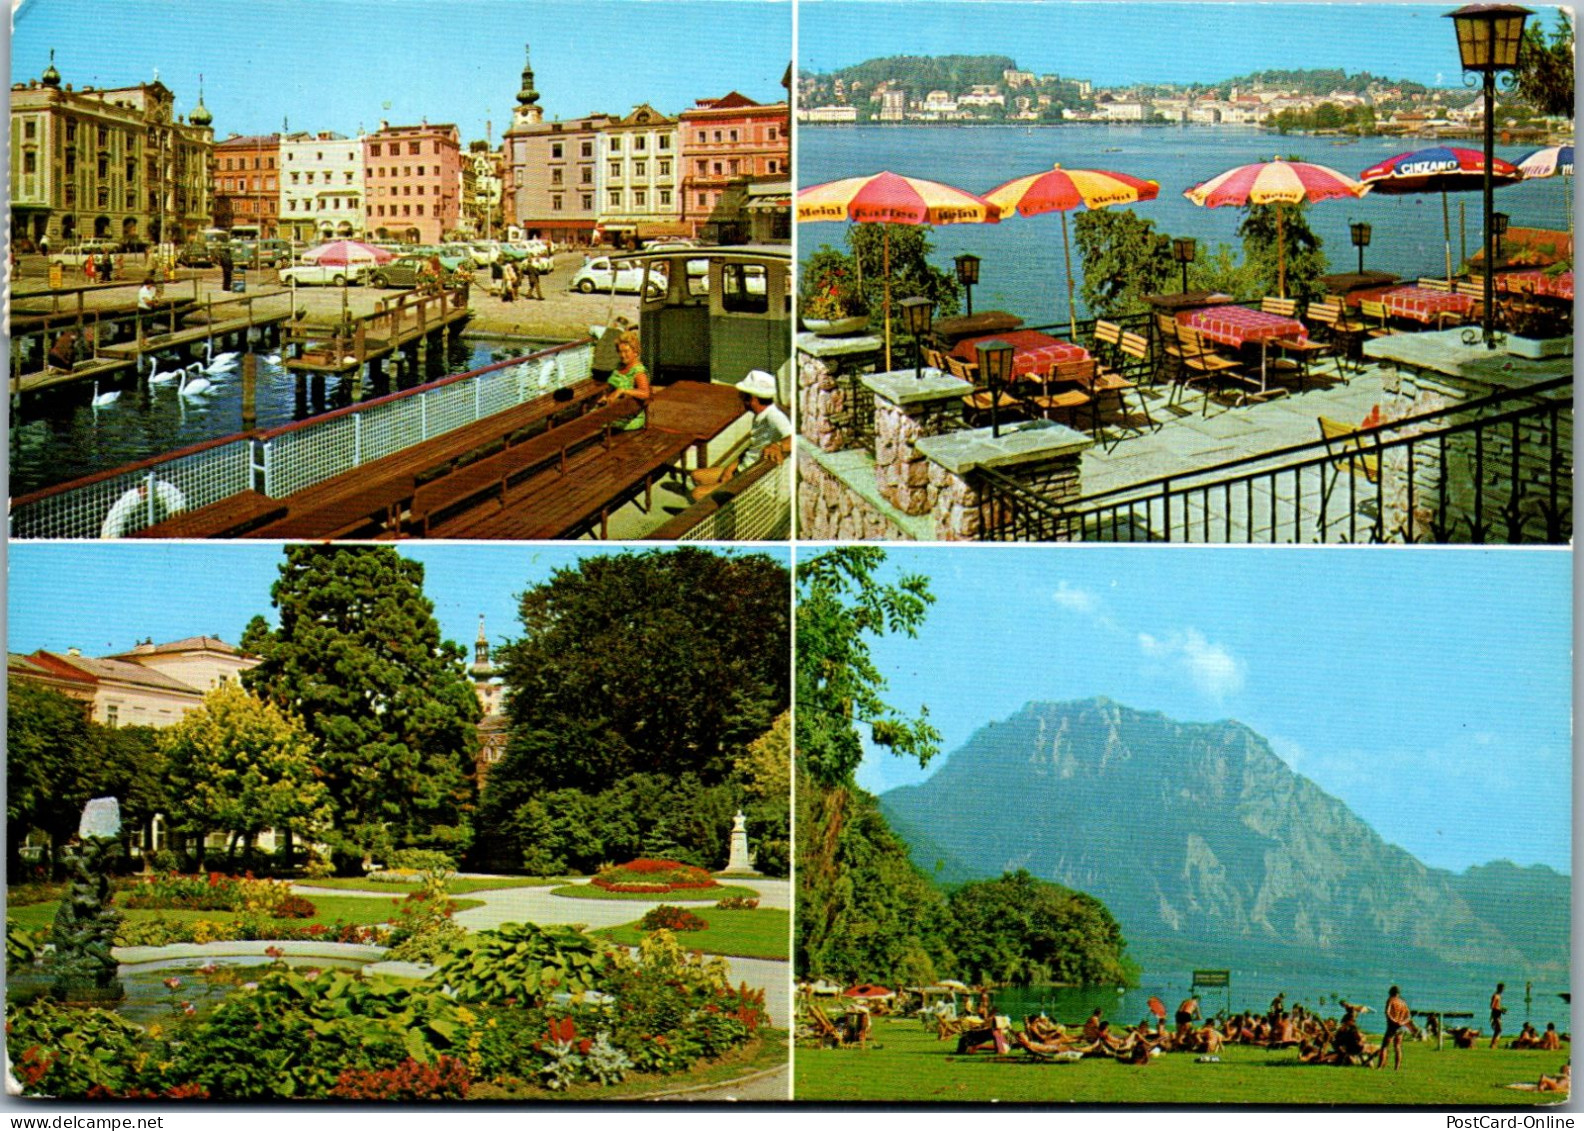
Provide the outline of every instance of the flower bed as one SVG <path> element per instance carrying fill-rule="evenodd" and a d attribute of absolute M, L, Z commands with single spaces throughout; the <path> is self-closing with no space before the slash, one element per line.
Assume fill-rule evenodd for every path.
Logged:
<path fill-rule="evenodd" d="M 702 868 L 672 860 L 640 858 L 619 866 L 604 865 L 590 882 L 608 891 L 618 892 L 662 894 L 674 890 L 704 889 L 718 887 L 718 883 Z"/>
<path fill-rule="evenodd" d="M 291 895 L 289 883 L 256 879 L 250 874 L 240 878 L 210 871 L 207 875 L 158 874 L 144 879 L 120 896 L 118 902 L 122 907 L 167 910 L 207 910 L 240 911 L 250 908 L 273 910 L 289 899 L 301 899 Z M 306 917 L 314 914 L 311 907 L 306 914 L 292 914 L 291 917 Z"/>

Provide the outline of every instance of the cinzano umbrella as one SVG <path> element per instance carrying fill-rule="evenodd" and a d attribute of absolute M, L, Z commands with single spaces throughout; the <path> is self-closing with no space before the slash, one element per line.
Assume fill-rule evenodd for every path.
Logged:
<path fill-rule="evenodd" d="M 1526 179 L 1540 179 L 1558 175 L 1568 178 L 1565 200 L 1570 233 L 1573 226 L 1571 198 L 1571 179 L 1574 173 L 1574 161 L 1573 144 L 1548 147 L 1532 152 L 1516 163 L 1518 168 Z"/>
<path fill-rule="evenodd" d="M 999 209 L 971 193 L 941 183 L 885 172 L 850 178 L 800 189 L 797 199 L 797 218 L 800 222 L 829 221 L 849 221 L 863 223 L 939 224 L 995 222 L 999 219 Z M 885 368 L 891 369 L 889 228 L 883 230 L 884 318 Z"/>
<path fill-rule="evenodd" d="M 1476 191 L 1483 188 L 1485 164 L 1483 152 L 1465 148 L 1439 146 L 1400 154 L 1384 160 L 1362 171 L 1358 177 L 1374 194 L 1405 195 L 1440 191 L 1442 196 L 1446 278 L 1450 284 L 1453 274 L 1447 193 L 1455 191 Z M 1493 183 L 1497 186 L 1513 184 L 1522 180 L 1524 175 L 1516 166 L 1494 157 L 1491 168 Z"/>
<path fill-rule="evenodd" d="M 1360 197 L 1367 191 L 1366 186 L 1329 167 L 1303 162 L 1290 162 L 1277 158 L 1271 161 L 1237 167 L 1185 191 L 1184 196 L 1195 204 L 1206 207 L 1239 206 L 1323 201 L 1340 197 Z M 1277 208 L 1278 291 L 1285 298 L 1285 272 L 1283 214 Z"/>
<path fill-rule="evenodd" d="M 1151 200 L 1158 196 L 1159 182 L 1136 178 L 1126 174 L 1102 170 L 1064 169 L 1058 163 L 1052 169 L 1014 179 L 985 194 L 985 199 L 1000 208 L 1002 215 L 1018 214 L 1030 216 L 1052 211 L 1061 212 L 1064 257 L 1067 285 L 1071 334 L 1076 338 L 1074 284 L 1067 227 L 1066 212 L 1079 208 L 1094 209 Z"/>

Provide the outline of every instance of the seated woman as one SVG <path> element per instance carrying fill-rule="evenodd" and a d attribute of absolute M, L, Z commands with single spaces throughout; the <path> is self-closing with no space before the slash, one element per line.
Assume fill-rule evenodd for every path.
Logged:
<path fill-rule="evenodd" d="M 1520 1033 L 1515 1036 L 1510 1043 L 1509 1047 L 1516 1050 L 1538 1048 L 1540 1037 L 1538 1033 L 1529 1022 L 1525 1021 L 1521 1027 Z"/>
<path fill-rule="evenodd" d="M 1200 1052 L 1211 1055 L 1219 1054 L 1223 1046 L 1223 1037 L 1208 1021 L 1197 1033 L 1197 1047 Z"/>
<path fill-rule="evenodd" d="M 1556 1030 L 1554 1022 L 1548 1024 L 1546 1031 L 1540 1038 L 1536 1047 L 1546 1051 L 1556 1051 L 1560 1049 L 1560 1036 Z"/>
<path fill-rule="evenodd" d="M 1098 1039 L 1106 1024 L 1101 1019 L 1102 1010 L 1097 1007 L 1085 1022 L 1082 1032 L 1084 1040 L 1091 1042 Z"/>
<path fill-rule="evenodd" d="M 636 405 L 638 411 L 620 423 L 612 426 L 624 430 L 633 430 L 643 427 L 645 419 L 642 409 L 652 396 L 649 376 L 640 359 L 640 337 L 636 331 L 628 330 L 619 335 L 616 347 L 620 365 L 610 374 L 608 381 L 611 391 L 599 400 L 600 405 L 624 402 Z"/>
<path fill-rule="evenodd" d="M 1455 1048 L 1466 1049 L 1473 1048 L 1481 1035 L 1481 1030 L 1464 1026 L 1448 1030 L 1448 1035 L 1452 1038 Z"/>

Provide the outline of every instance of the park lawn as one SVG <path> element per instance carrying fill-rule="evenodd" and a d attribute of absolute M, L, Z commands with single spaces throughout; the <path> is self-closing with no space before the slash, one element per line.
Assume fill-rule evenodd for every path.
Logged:
<path fill-rule="evenodd" d="M 663 893 L 614 892 L 591 884 L 570 884 L 553 889 L 550 894 L 569 898 L 675 904 L 687 902 L 713 902 L 730 897 L 757 899 L 760 894 L 757 890 L 735 885 L 725 885 L 704 889 L 684 889 Z"/>
<path fill-rule="evenodd" d="M 618 1084 L 607 1086 L 588 1084 L 561 1091 L 551 1091 L 529 1085 L 475 1085 L 468 1093 L 469 1100 L 508 1100 L 605 1101 L 638 1099 L 687 1089 L 726 1084 L 739 1078 L 784 1064 L 788 1061 L 788 1034 L 782 1030 L 760 1029 L 757 1041 L 724 1056 L 697 1066 L 688 1072 L 666 1075 L 647 1073 L 632 1074 Z"/>
<path fill-rule="evenodd" d="M 799 1101 L 1046 1102 L 1101 1104 L 1243 1103 L 1269 1105 L 1532 1105 L 1561 1103 L 1561 1095 L 1510 1090 L 1503 1085 L 1557 1073 L 1570 1054 L 1567 1046 L 1555 1053 L 1485 1049 L 1436 1051 L 1433 1044 L 1405 1042 L 1402 1071 L 1351 1068 L 1299 1065 L 1296 1051 L 1233 1046 L 1223 1050 L 1220 1064 L 1198 1064 L 1193 1053 L 1169 1053 L 1140 1068 L 1105 1059 L 1040 1063 L 1019 1052 L 1004 1058 L 985 1053 L 956 1057 L 954 1041 L 939 1041 L 916 1020 L 881 1018 L 873 1025 L 874 1044 L 864 1049 L 830 1049 L 799 1046 L 795 1059 L 795 1095 Z"/>
<path fill-rule="evenodd" d="M 679 932 L 675 936 L 688 950 L 699 950 L 712 955 L 785 960 L 789 955 L 790 915 L 785 909 L 764 908 L 753 910 L 724 911 L 717 909 L 705 909 L 695 912 L 709 924 L 706 930 Z M 636 922 L 592 932 L 626 946 L 638 946 L 647 933 Z"/>
<path fill-rule="evenodd" d="M 294 886 L 319 890 L 346 890 L 364 892 L 380 892 L 388 890 L 393 894 L 404 894 L 420 890 L 423 882 L 417 880 L 405 882 L 378 882 L 367 878 L 349 877 L 331 877 L 294 881 Z M 522 877 L 453 877 L 447 880 L 447 892 L 454 896 L 478 891 L 547 886 L 557 881 L 552 878 Z"/>
<path fill-rule="evenodd" d="M 317 914 L 307 919 L 280 919 L 281 924 L 306 926 L 312 922 L 329 926 L 338 922 L 359 925 L 383 924 L 396 916 L 395 895 L 390 899 L 316 894 L 310 900 L 315 906 Z M 121 910 L 128 921 L 162 920 L 185 922 L 204 920 L 215 922 L 231 922 L 237 913 L 217 910 L 203 910 L 134 908 Z M 51 926 L 59 903 L 54 901 L 7 909 L 7 920 L 28 930 Z M 458 910 L 481 906 L 482 900 L 455 900 Z"/>

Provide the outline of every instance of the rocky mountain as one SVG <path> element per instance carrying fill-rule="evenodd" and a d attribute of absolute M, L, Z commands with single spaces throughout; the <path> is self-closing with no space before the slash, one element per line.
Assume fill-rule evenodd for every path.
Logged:
<path fill-rule="evenodd" d="M 1185 723 L 1099 699 L 1073 703 L 1030 703 L 1009 719 L 982 728 L 926 782 L 884 794 L 881 809 L 925 873 L 946 881 L 995 876 L 1017 868 L 1101 898 L 1118 918 L 1135 955 L 1203 964 L 1307 965 L 1318 959 L 1361 969 L 1401 963 L 1493 967 L 1567 965 L 1569 879 L 1548 871 L 1494 865 L 1463 878 L 1430 867 L 1383 839 L 1343 803 L 1282 763 L 1262 737 L 1239 722 Z M 1503 906 L 1519 887 L 1551 901 L 1539 934 L 1515 930 Z"/>

